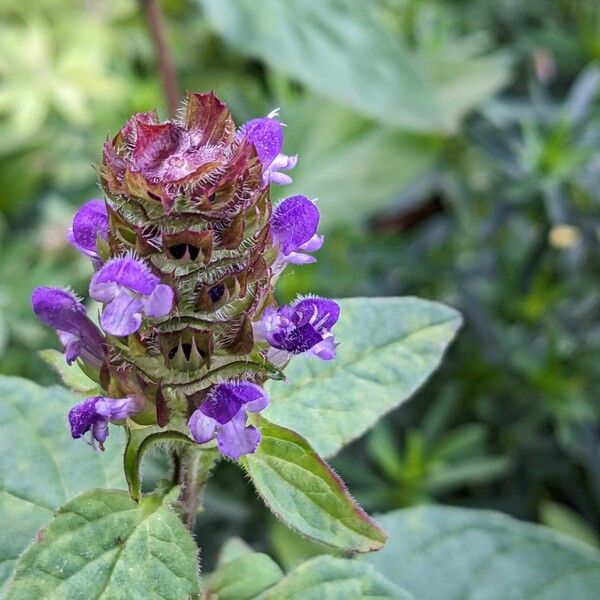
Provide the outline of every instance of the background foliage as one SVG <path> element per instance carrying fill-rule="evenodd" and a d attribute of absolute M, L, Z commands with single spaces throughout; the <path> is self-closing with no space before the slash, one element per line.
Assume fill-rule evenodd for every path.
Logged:
<path fill-rule="evenodd" d="M 327 240 L 317 264 L 290 271 L 280 282 L 281 301 L 309 291 L 333 297 L 415 295 L 451 304 L 461 310 L 466 323 L 442 368 L 424 390 L 332 461 L 367 510 L 383 512 L 431 501 L 460 506 L 497 509 L 520 518 L 543 523 L 597 546 L 600 527 L 599 415 L 600 349 L 600 7 L 593 1 L 532 1 L 350 0 L 261 0 L 261 10 L 251 1 L 164 0 L 167 31 L 182 89 L 214 90 L 231 104 L 238 122 L 280 106 L 287 126 L 286 150 L 301 155 L 294 182 L 280 197 L 298 191 L 318 197 Z M 57 380 L 34 351 L 57 343 L 30 314 L 29 295 L 35 284 L 83 286 L 87 268 L 63 238 L 74 207 L 98 193 L 94 168 L 102 143 L 134 111 L 163 106 L 162 90 L 145 21 L 136 1 L 1 0 L 0 9 L 0 371 L 48 383 Z M 211 564 L 223 540 L 236 533 L 290 567 L 315 550 L 272 520 L 234 467 L 223 463 L 209 486 L 201 523 L 205 564 Z M 357 334 L 369 338 L 369 329 L 357 321 Z M 159 478 L 161 456 L 150 465 Z"/>

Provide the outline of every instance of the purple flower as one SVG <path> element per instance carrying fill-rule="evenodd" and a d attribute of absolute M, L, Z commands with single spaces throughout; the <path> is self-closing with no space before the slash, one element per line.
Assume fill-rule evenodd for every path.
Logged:
<path fill-rule="evenodd" d="M 92 278 L 89 289 L 90 297 L 105 304 L 100 319 L 101 326 L 108 333 L 115 336 L 124 336 L 134 333 L 140 328 L 143 316 L 151 318 L 159 318 L 169 314 L 174 300 L 173 290 L 167 285 L 160 283 L 160 279 L 152 273 L 145 263 L 131 256 L 125 256 L 108 261 Z"/>
<path fill-rule="evenodd" d="M 235 383 L 230 382 L 218 384 L 213 387 L 200 407 L 191 415 L 188 424 L 192 436 L 197 443 L 206 443 L 216 436 L 219 449 L 222 454 L 232 459 L 236 459 L 245 454 L 254 452 L 260 441 L 260 432 L 255 427 L 246 425 L 248 412 L 261 412 L 268 404 L 268 397 L 262 388 L 255 384 L 246 382 Z"/>
<path fill-rule="evenodd" d="M 68 241 L 81 253 L 94 259 L 98 259 L 97 246 L 97 241 L 98 237 L 108 240 L 109 219 L 104 201 L 99 199 L 92 199 L 80 207 L 74 217 L 72 225 L 67 234 Z"/>
<path fill-rule="evenodd" d="M 105 338 L 87 315 L 85 306 L 70 291 L 58 288 L 38 287 L 33 291 L 31 300 L 34 313 L 42 323 L 55 329 L 65 349 L 65 357 L 69 365 L 79 357 L 85 362 L 99 369 L 106 358 Z"/>
<path fill-rule="evenodd" d="M 279 115 L 277 109 L 264 118 L 259 118 L 249 121 L 242 126 L 239 133 L 240 137 L 245 137 L 252 142 L 263 165 L 263 180 L 265 185 L 272 183 L 283 185 L 291 183 L 292 179 L 288 175 L 278 172 L 283 169 L 288 170 L 294 168 L 297 162 L 297 156 L 289 156 L 282 153 L 283 139 L 283 125 L 275 118 Z"/>
<path fill-rule="evenodd" d="M 317 297 L 307 297 L 277 309 L 270 307 L 265 310 L 259 322 L 255 324 L 254 329 L 255 337 L 267 341 L 276 351 L 269 351 L 269 359 L 278 362 L 285 362 L 291 355 L 307 353 L 323 360 L 330 360 L 335 358 L 335 350 L 336 346 L 333 334 L 331 330 L 339 318 L 340 310 L 338 303 L 328 299 Z"/>
<path fill-rule="evenodd" d="M 316 262 L 316 258 L 304 253 L 318 251 L 323 244 L 325 238 L 316 233 L 318 227 L 320 216 L 318 209 L 314 203 L 304 196 L 298 195 L 287 198 L 275 207 L 271 221 L 271 232 L 274 242 L 280 246 L 280 254 L 277 265 L 284 265 L 288 263 L 299 264 L 306 264 Z"/>
<path fill-rule="evenodd" d="M 108 422 L 122 420 L 140 410 L 133 397 L 127 397 L 119 399 L 108 398 L 103 396 L 96 396 L 87 399 L 70 409 L 68 416 L 71 432 L 73 439 L 81 438 L 86 432 L 91 431 L 91 444 L 99 443 L 99 447 L 103 450 L 103 444 L 109 434 L 108 427 Z"/>

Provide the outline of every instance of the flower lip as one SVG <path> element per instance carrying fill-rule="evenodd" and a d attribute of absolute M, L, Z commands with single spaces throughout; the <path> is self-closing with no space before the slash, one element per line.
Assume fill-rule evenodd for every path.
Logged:
<path fill-rule="evenodd" d="M 260 433 L 255 427 L 246 425 L 247 412 L 261 412 L 268 404 L 268 397 L 262 388 L 255 384 L 247 382 L 226 382 L 214 386 L 201 406 L 193 413 L 188 422 L 189 428 L 193 438 L 199 443 L 206 443 L 216 436 L 218 446 L 222 454 L 231 458 L 236 459 L 245 454 L 254 452 L 260 440 Z"/>

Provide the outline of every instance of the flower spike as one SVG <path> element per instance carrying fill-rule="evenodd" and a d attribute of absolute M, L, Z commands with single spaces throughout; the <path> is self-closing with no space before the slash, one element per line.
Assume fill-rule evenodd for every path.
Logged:
<path fill-rule="evenodd" d="M 281 370 L 294 355 L 307 354 L 327 361 L 335 357 L 336 344 L 332 330 L 339 316 L 339 305 L 325 298 L 308 297 L 280 307 L 275 303 L 274 286 L 286 265 L 312 263 L 325 238 L 318 233 L 320 214 L 314 201 L 300 194 L 272 204 L 271 185 L 291 183 L 288 172 L 296 165 L 297 157 L 283 153 L 285 129 L 277 110 L 236 127 L 227 105 L 211 93 L 189 93 L 178 117 L 162 123 L 155 112 L 136 113 L 113 138 L 105 142 L 99 172 L 104 198 L 87 201 L 77 212 L 67 238 L 73 246 L 91 259 L 94 271 L 89 286 L 89 296 L 101 304 L 98 329 L 87 317 L 84 306 L 68 291 L 40 287 L 31 298 L 39 320 L 56 329 L 65 349 L 67 363 L 77 359 L 96 368 L 99 393 L 74 407 L 68 416 L 73 438 L 90 433 L 93 444 L 103 446 L 111 421 L 121 424 L 128 415 L 142 427 L 153 424 L 165 431 L 188 431 L 191 439 L 202 445 L 213 440 L 222 454 L 234 460 L 257 449 L 262 434 L 249 416 L 266 408 L 269 400 L 262 386 L 270 379 L 284 379 Z"/>

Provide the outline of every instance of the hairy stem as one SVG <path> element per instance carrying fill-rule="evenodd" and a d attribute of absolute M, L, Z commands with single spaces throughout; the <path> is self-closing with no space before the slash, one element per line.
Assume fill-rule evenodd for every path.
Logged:
<path fill-rule="evenodd" d="M 159 69 L 162 79 L 167 109 L 171 118 L 174 117 L 180 100 L 179 90 L 174 66 L 166 39 L 166 32 L 164 19 L 159 6 L 156 0 L 141 0 L 142 7 L 147 19 Z"/>
<path fill-rule="evenodd" d="M 179 505 L 182 515 L 182 519 L 189 528 L 193 529 L 198 511 L 200 510 L 200 503 L 203 490 L 211 470 L 218 456 L 217 450 L 205 450 L 198 448 L 188 447 L 182 451 L 179 458 L 180 469 L 179 474 L 179 482 L 181 486 L 181 494 L 179 500 Z"/>

